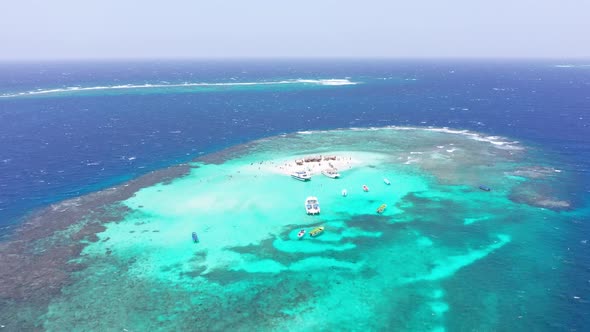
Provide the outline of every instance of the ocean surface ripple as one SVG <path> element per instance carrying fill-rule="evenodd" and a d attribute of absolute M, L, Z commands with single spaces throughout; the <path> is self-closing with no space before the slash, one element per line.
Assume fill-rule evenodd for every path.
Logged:
<path fill-rule="evenodd" d="M 544 61 L 404 61 L 362 60 L 309 60 L 0 64 L 0 258 L 4 263 L 0 273 L 0 324 L 14 330 L 38 329 L 59 330 L 80 323 L 87 330 L 130 329 L 145 324 L 145 329 L 188 328 L 200 307 L 212 308 L 204 320 L 211 330 L 234 330 L 258 317 L 265 330 L 316 330 L 333 315 L 351 318 L 347 323 L 359 329 L 427 330 L 585 330 L 590 324 L 590 259 L 588 251 L 590 228 L 590 110 L 588 63 Z M 316 175 L 309 187 L 276 173 L 268 184 L 258 171 L 273 162 L 291 160 L 286 146 L 304 156 L 336 152 L 361 156 L 371 162 L 343 173 L 340 183 Z M 323 218 L 299 216 L 311 187 L 323 202 Z M 293 241 L 299 229 L 326 224 L 327 232 L 315 241 Z M 197 230 L 204 237 L 201 246 L 190 243 L 190 232 Z M 387 202 L 385 215 L 375 215 L 375 208 Z M 350 194 L 344 202 L 340 194 L 346 182 Z M 371 189 L 369 193 L 356 192 L 366 181 Z M 490 193 L 477 189 L 481 184 L 492 187 Z M 281 197 L 276 188 L 292 189 Z M 232 296 L 205 296 L 229 291 Z M 237 211 L 246 211 L 241 225 Z M 393 184 L 384 185 L 385 171 Z"/>

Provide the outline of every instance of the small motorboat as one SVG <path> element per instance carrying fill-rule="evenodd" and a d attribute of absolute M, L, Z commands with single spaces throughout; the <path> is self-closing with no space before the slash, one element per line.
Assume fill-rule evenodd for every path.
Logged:
<path fill-rule="evenodd" d="M 322 226 L 315 228 L 311 231 L 310 232 L 310 237 L 314 237 L 320 234 L 324 231 L 324 227 Z"/>
<path fill-rule="evenodd" d="M 369 190 L 369 188 L 365 185 L 363 185 L 363 191 L 368 192 Z"/>
<path fill-rule="evenodd" d="M 479 188 L 480 189 L 484 191 L 491 191 L 491 188 L 487 186 L 483 185 L 480 185 Z"/>
<path fill-rule="evenodd" d="M 390 185 L 392 183 L 386 178 L 383 179 L 383 180 L 386 185 Z"/>
<path fill-rule="evenodd" d="M 383 205 L 380 205 L 378 209 L 375 211 L 380 214 L 383 213 L 387 206 L 386 204 L 381 204 Z"/>
<path fill-rule="evenodd" d="M 329 169 L 322 170 L 322 174 L 328 177 L 335 179 L 340 177 L 340 175 L 337 170 L 338 169 L 333 168 L 329 168 Z"/>
<path fill-rule="evenodd" d="M 348 190 L 344 189 L 342 191 L 342 196 L 345 197 L 347 196 L 347 191 Z"/>
<path fill-rule="evenodd" d="M 192 238 L 194 243 L 198 243 L 199 241 L 199 239 L 196 232 L 193 232 L 192 234 Z"/>
<path fill-rule="evenodd" d="M 305 234 L 305 229 L 301 229 L 298 233 L 297 235 L 298 239 L 304 238 L 303 237 Z"/>

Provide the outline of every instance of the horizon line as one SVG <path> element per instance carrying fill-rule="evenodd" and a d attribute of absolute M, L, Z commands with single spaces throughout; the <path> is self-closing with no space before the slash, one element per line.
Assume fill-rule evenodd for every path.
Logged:
<path fill-rule="evenodd" d="M 264 60 L 351 60 L 396 60 L 400 61 L 417 60 L 469 60 L 508 61 L 512 60 L 523 61 L 547 61 L 551 60 L 568 61 L 586 61 L 590 60 L 590 55 L 586 56 L 575 56 L 567 57 L 549 56 L 545 57 L 539 56 L 229 56 L 225 57 L 213 56 L 209 57 L 201 56 L 182 56 L 142 57 L 81 57 L 77 58 L 73 57 L 43 58 L 12 58 L 0 59 L 0 63 L 23 63 L 46 62 L 112 62 L 135 61 L 139 62 L 146 61 L 241 61 Z"/>

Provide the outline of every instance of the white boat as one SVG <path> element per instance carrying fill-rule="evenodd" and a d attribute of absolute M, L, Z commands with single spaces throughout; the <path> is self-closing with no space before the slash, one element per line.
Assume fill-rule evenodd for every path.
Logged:
<path fill-rule="evenodd" d="M 390 185 L 392 183 L 386 178 L 383 179 L 383 180 L 386 185 Z"/>
<path fill-rule="evenodd" d="M 329 169 L 322 170 L 321 173 L 326 176 L 334 179 L 340 177 L 340 175 L 337 170 L 338 169 L 333 168 L 329 168 Z"/>
<path fill-rule="evenodd" d="M 301 229 L 298 233 L 297 235 L 298 239 L 304 238 L 303 237 L 305 234 L 305 229 Z"/>
<path fill-rule="evenodd" d="M 344 189 L 342 191 L 342 196 L 345 197 L 347 196 L 347 191 L 348 190 Z"/>
<path fill-rule="evenodd" d="M 311 175 L 305 171 L 298 171 L 291 173 L 291 177 L 292 177 L 295 179 L 302 181 L 307 181 L 311 180 Z"/>
<path fill-rule="evenodd" d="M 320 213 L 320 209 L 319 202 L 317 198 L 318 197 L 310 196 L 306 198 L 305 203 L 306 212 L 309 216 L 309 214 L 315 215 L 313 214 L 318 214 Z"/>

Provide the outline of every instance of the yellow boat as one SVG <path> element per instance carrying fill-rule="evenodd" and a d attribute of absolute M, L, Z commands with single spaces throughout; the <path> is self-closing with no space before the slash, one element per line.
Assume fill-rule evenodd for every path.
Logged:
<path fill-rule="evenodd" d="M 386 204 L 382 204 L 377 210 L 377 213 L 381 214 L 385 210 L 387 206 Z"/>
<path fill-rule="evenodd" d="M 324 227 L 322 226 L 315 228 L 309 233 L 311 237 L 317 236 L 318 235 L 324 231 Z"/>

